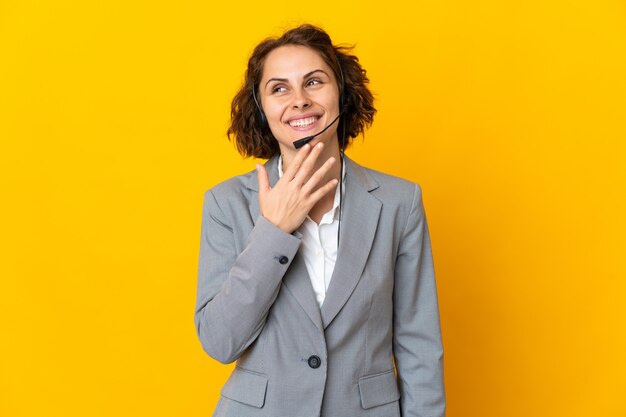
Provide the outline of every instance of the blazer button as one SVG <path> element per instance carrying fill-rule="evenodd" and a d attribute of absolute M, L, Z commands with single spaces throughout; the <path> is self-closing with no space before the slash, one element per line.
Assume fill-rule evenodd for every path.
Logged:
<path fill-rule="evenodd" d="M 315 369 L 319 367 L 321 364 L 321 360 L 318 356 L 314 355 L 313 355 L 308 358 L 308 364 L 311 368 Z"/>
<path fill-rule="evenodd" d="M 288 263 L 289 261 L 288 257 L 284 256 L 280 256 L 278 260 L 280 264 L 284 265 Z"/>

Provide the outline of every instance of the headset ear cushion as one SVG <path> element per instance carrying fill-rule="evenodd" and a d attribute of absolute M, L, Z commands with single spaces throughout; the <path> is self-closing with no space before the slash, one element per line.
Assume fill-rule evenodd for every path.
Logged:
<path fill-rule="evenodd" d="M 341 106 L 343 111 L 346 111 L 348 107 L 352 106 L 354 105 L 353 101 L 355 97 L 348 94 L 347 94 L 345 90 L 341 93 L 340 100 Z"/>
<path fill-rule="evenodd" d="M 259 112 L 259 117 L 261 125 L 265 125 L 267 124 L 267 120 L 263 110 L 262 109 L 256 96 L 256 88 L 253 83 L 252 92 L 252 96 L 255 104 Z"/>

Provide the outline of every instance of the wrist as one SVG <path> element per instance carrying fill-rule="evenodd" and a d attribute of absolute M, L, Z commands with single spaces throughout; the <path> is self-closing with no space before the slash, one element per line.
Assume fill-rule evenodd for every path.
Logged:
<path fill-rule="evenodd" d="M 261 214 L 266 220 L 285 233 L 290 234 L 292 234 L 296 229 L 287 224 L 283 222 L 277 221 L 276 220 L 264 215 L 265 214 Z"/>

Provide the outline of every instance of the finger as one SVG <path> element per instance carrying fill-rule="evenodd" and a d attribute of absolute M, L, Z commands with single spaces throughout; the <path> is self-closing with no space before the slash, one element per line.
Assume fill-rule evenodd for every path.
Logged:
<path fill-rule="evenodd" d="M 311 151 L 302 164 L 300 169 L 295 175 L 293 180 L 298 184 L 303 185 L 308 179 L 315 164 L 317 159 L 321 153 L 323 149 L 323 143 L 318 143 Z"/>
<path fill-rule="evenodd" d="M 327 183 L 311 194 L 309 198 L 309 204 L 315 205 L 323 197 L 330 192 L 335 189 L 338 183 L 338 179 L 333 179 Z"/>
<path fill-rule="evenodd" d="M 302 187 L 302 191 L 305 193 L 308 193 L 315 189 L 317 186 L 328 173 L 331 169 L 335 162 L 336 161 L 334 157 L 330 157 L 306 182 Z"/>
<path fill-rule="evenodd" d="M 299 170 L 303 162 L 309 154 L 311 149 L 311 145 L 307 143 L 303 146 L 300 149 L 296 154 L 294 158 L 290 163 L 286 170 L 284 172 L 283 176 L 289 181 L 291 181 Z"/>
<path fill-rule="evenodd" d="M 259 186 L 259 192 L 260 194 L 264 194 L 269 191 L 271 190 L 269 182 L 268 174 L 264 166 L 260 164 L 256 164 L 258 182 Z"/>

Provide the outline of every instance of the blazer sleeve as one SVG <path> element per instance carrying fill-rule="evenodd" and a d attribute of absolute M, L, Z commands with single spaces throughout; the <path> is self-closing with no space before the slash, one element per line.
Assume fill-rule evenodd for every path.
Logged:
<path fill-rule="evenodd" d="M 394 305 L 394 326 L 393 349 L 401 396 L 400 401 L 401 413 L 402 417 L 444 417 L 446 404 L 443 377 L 443 353 L 433 261 L 428 228 L 423 205 L 420 186 L 416 185 L 413 202 L 399 247 L 395 268 Z"/>
<path fill-rule="evenodd" d="M 238 359 L 249 345 L 257 338 L 263 328 L 269 310 L 278 294 L 283 277 L 300 245 L 300 239 L 282 231 L 263 217 L 259 216 L 243 250 L 237 253 L 233 228 L 222 211 L 213 192 L 209 189 L 205 194 L 203 207 L 196 305 L 194 319 L 197 333 L 203 348 L 211 357 L 223 363 L 230 363 Z"/>

